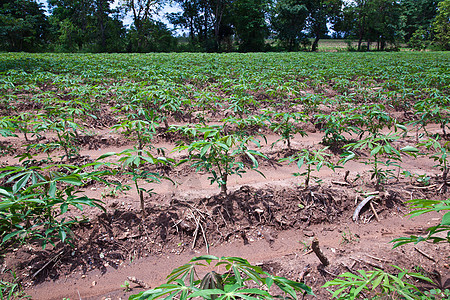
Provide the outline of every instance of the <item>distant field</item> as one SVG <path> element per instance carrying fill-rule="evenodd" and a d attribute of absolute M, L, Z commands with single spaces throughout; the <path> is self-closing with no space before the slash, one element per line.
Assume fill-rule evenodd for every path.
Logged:
<path fill-rule="evenodd" d="M 319 41 L 319 51 L 329 51 L 336 50 L 340 51 L 342 50 L 346 50 L 348 47 L 347 41 L 342 39 L 322 39 L 320 40 Z M 352 45 L 355 46 L 357 45 L 357 42 L 352 42 Z"/>
<path fill-rule="evenodd" d="M 348 40 L 340 39 L 322 39 L 320 40 L 319 41 L 319 51 L 331 52 L 336 51 L 343 51 L 347 50 L 349 45 L 349 41 Z M 357 48 L 358 42 L 357 40 L 351 40 L 350 45 L 355 49 Z M 376 49 L 376 43 L 372 43 L 371 45 L 371 49 Z M 407 48 L 407 44 L 401 44 L 400 46 L 402 49 Z M 368 42 L 364 42 L 363 41 L 362 46 L 366 46 Z M 388 48 L 390 47 L 388 44 Z"/>

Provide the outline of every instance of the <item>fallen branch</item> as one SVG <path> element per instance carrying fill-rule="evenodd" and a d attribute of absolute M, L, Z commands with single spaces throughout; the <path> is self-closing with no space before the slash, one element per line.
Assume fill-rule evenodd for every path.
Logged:
<path fill-rule="evenodd" d="M 348 176 L 350 172 L 349 170 L 346 170 L 344 177 L 344 181 L 347 183 L 349 183 L 348 178 Z"/>
<path fill-rule="evenodd" d="M 335 274 L 329 271 L 322 267 L 317 269 L 319 269 L 319 271 L 321 271 L 333 277 L 338 277 L 339 275 L 340 274 Z"/>
<path fill-rule="evenodd" d="M 140 280 L 133 276 L 133 277 L 128 276 L 127 278 L 128 280 L 129 281 L 136 284 L 140 287 L 146 289 L 150 289 L 150 286 L 146 283 L 144 281 Z"/>
<path fill-rule="evenodd" d="M 311 250 L 310 250 L 303 254 L 303 256 L 305 256 L 313 252 L 312 248 Z"/>
<path fill-rule="evenodd" d="M 311 269 L 311 268 L 310 264 L 307 264 L 299 275 L 298 280 L 300 282 L 304 282 L 304 278 L 310 273 Z"/>
<path fill-rule="evenodd" d="M 330 182 L 333 184 L 344 186 L 346 186 L 351 185 L 347 182 L 333 181 Z"/>
<path fill-rule="evenodd" d="M 312 241 L 311 247 L 314 252 L 324 266 L 326 266 L 330 264 L 330 263 L 327 257 L 324 255 L 319 246 L 319 241 L 317 237 Z"/>
<path fill-rule="evenodd" d="M 64 253 L 64 250 L 61 251 L 56 255 L 52 258 L 46 263 L 37 271 L 33 274 L 32 274 L 31 278 L 34 278 L 35 277 L 51 263 L 54 261 L 60 256 Z"/>
<path fill-rule="evenodd" d="M 419 249 L 415 247 L 414 248 L 415 250 L 422 255 L 430 260 L 434 262 L 436 262 L 436 260 L 431 256 Z"/>
<path fill-rule="evenodd" d="M 366 197 L 357 207 L 355 210 L 352 218 L 355 223 L 359 218 L 359 214 L 362 208 L 370 201 L 376 197 L 375 195 L 371 195 L 371 196 Z"/>
<path fill-rule="evenodd" d="M 209 246 L 206 236 L 206 234 L 202 225 L 199 220 L 200 229 L 201 228 L 205 244 L 207 252 L 207 254 L 210 254 L 209 250 Z"/>
<path fill-rule="evenodd" d="M 194 214 L 192 210 L 191 209 L 191 214 L 197 225 L 194 235 L 194 240 L 192 245 L 192 249 L 194 249 L 197 238 L 199 228 L 201 229 L 202 233 L 205 243 L 207 251 L 207 254 L 209 254 L 209 245 L 207 241 L 206 234 L 202 225 L 201 222 L 200 218 L 203 216 L 200 213 L 200 217 L 197 219 Z"/>
<path fill-rule="evenodd" d="M 367 254 L 365 254 L 367 257 L 377 260 L 381 262 L 384 262 L 389 263 L 389 261 L 385 259 L 380 258 Z"/>
<path fill-rule="evenodd" d="M 366 260 L 358 259 L 351 257 L 350 258 L 350 259 L 354 260 L 360 263 L 364 263 L 373 267 L 379 268 L 380 269 L 384 269 L 384 266 L 382 265 L 377 264 Z"/>
<path fill-rule="evenodd" d="M 198 222 L 196 222 L 197 224 L 196 228 L 194 232 L 194 238 L 191 249 L 194 249 L 195 247 L 196 242 L 198 234 L 199 226 Z M 196 220 L 195 218 L 194 216 L 194 220 Z"/>
<path fill-rule="evenodd" d="M 434 185 L 424 186 L 418 186 L 410 185 L 404 188 L 424 189 L 430 189 L 436 187 L 436 184 L 432 184 Z"/>
<path fill-rule="evenodd" d="M 363 194 L 367 197 L 368 196 L 374 195 L 378 195 L 381 193 L 379 191 L 376 191 L 372 192 Z"/>
<path fill-rule="evenodd" d="M 380 220 L 376 211 L 373 205 L 372 201 L 369 202 L 369 203 L 371 210 L 372 210 L 377 221 L 380 222 Z"/>

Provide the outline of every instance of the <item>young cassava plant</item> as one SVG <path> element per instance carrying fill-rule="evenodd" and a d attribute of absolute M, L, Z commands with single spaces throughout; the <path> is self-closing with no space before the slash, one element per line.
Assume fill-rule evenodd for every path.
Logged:
<path fill-rule="evenodd" d="M 162 175 L 156 170 L 150 170 L 151 165 L 155 169 L 159 166 L 169 166 L 173 164 L 175 160 L 162 156 L 154 156 L 151 151 L 151 146 L 147 149 L 140 149 L 136 148 L 131 149 L 127 149 L 119 153 L 111 152 L 101 155 L 97 160 L 99 161 L 112 156 L 117 156 L 118 158 L 117 162 L 125 172 L 124 175 L 130 175 L 139 196 L 141 213 L 144 218 L 145 216 L 145 208 L 144 193 L 151 195 L 153 190 L 154 189 L 144 189 L 141 185 L 141 183 L 160 183 L 162 178 L 171 181 L 173 181 L 169 178 Z M 157 149 L 157 155 L 164 155 L 164 151 L 161 149 Z"/>
<path fill-rule="evenodd" d="M 328 147 L 316 150 L 303 149 L 299 151 L 295 154 L 289 157 L 280 160 L 280 162 L 287 161 L 290 163 L 296 162 L 297 165 L 300 171 L 304 165 L 306 170 L 302 172 L 298 172 L 294 173 L 294 176 L 305 177 L 304 185 L 305 189 L 309 189 L 311 179 L 313 179 L 317 182 L 320 182 L 320 178 L 312 175 L 313 170 L 319 171 L 324 165 L 334 171 L 338 166 L 334 165 L 330 160 L 331 154 L 327 153 Z"/>
<path fill-rule="evenodd" d="M 225 134 L 223 126 L 206 126 L 204 127 L 198 127 L 189 131 L 181 130 L 184 132 L 189 132 L 190 135 L 197 137 L 194 141 L 189 144 L 181 142 L 173 151 L 181 151 L 186 150 L 188 153 L 188 158 L 181 160 L 178 164 L 190 162 L 197 172 L 204 171 L 210 174 L 209 178 L 211 183 L 217 183 L 221 189 L 221 193 L 226 195 L 228 178 L 231 175 L 235 175 L 242 176 L 248 167 L 264 176 L 258 169 L 258 162 L 255 156 L 265 157 L 260 151 L 249 149 L 248 144 L 251 142 L 259 147 L 259 141 L 250 136 L 241 136 L 233 134 Z M 245 156 L 250 159 L 252 164 L 250 167 L 245 163 L 239 160 L 240 156 Z"/>
<path fill-rule="evenodd" d="M 210 255 L 201 256 L 193 258 L 189 263 L 174 269 L 167 277 L 167 283 L 161 285 L 153 289 L 130 296 L 129 300 L 162 299 L 172 299 L 187 300 L 191 298 L 199 297 L 206 300 L 228 300 L 239 299 L 254 300 L 258 299 L 267 300 L 272 300 L 278 298 L 281 291 L 286 299 L 298 299 L 297 293 L 314 295 L 310 287 L 303 283 L 290 280 L 284 277 L 276 276 L 262 270 L 260 267 L 251 265 L 247 260 L 239 257 L 218 257 Z M 211 268 L 211 262 L 215 262 L 214 266 L 217 270 L 206 273 L 202 278 L 197 277 L 202 269 Z M 275 286 L 279 288 L 279 292 L 273 291 Z"/>

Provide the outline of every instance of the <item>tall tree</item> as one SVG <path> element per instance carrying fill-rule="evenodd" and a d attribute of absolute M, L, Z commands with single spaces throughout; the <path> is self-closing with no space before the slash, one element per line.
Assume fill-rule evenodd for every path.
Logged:
<path fill-rule="evenodd" d="M 88 30 L 89 24 L 93 24 L 93 16 L 94 8 L 91 1 L 87 0 L 48 0 L 49 5 L 52 13 L 51 18 L 52 24 L 57 28 L 59 41 L 63 50 L 71 51 L 82 50 L 84 45 L 90 42 L 92 31 Z"/>
<path fill-rule="evenodd" d="M 232 11 L 234 17 L 232 21 L 238 37 L 240 41 L 239 50 L 245 52 L 253 52 L 264 51 L 265 47 L 265 39 L 268 34 L 268 27 L 266 23 L 266 13 L 268 10 L 268 0 L 236 0 L 233 2 Z"/>
<path fill-rule="evenodd" d="M 318 48 L 318 43 L 320 39 L 328 32 L 328 25 L 334 26 L 340 13 L 343 5 L 343 0 L 303 0 L 308 12 L 307 24 L 309 29 L 310 34 L 314 37 L 314 40 L 311 49 L 312 51 L 316 51 Z"/>
<path fill-rule="evenodd" d="M 125 47 L 125 29 L 122 22 L 119 18 L 119 12 L 111 7 L 112 0 L 49 0 L 49 4 L 52 12 L 50 19 L 57 32 L 56 42 L 59 50 L 66 51 L 114 52 L 123 51 Z"/>
<path fill-rule="evenodd" d="M 405 37 L 406 41 L 410 41 L 409 40 L 417 30 L 424 30 L 429 33 L 433 32 L 431 29 L 433 20 L 436 16 L 437 12 L 438 3 L 443 0 L 401 0 L 400 5 L 401 5 L 402 15 L 405 21 Z"/>
<path fill-rule="evenodd" d="M 179 4 L 182 9 L 182 13 L 171 14 L 169 17 L 170 22 L 175 25 L 189 30 L 189 34 L 191 45 L 194 47 L 198 47 L 202 50 L 207 51 L 215 47 L 210 45 L 215 43 L 212 42 L 213 28 L 214 24 L 212 19 L 212 10 L 211 3 L 207 0 L 174 0 Z"/>
<path fill-rule="evenodd" d="M 370 50 L 371 42 L 376 42 L 378 50 L 384 50 L 387 43 L 397 43 L 403 39 L 403 27 L 401 15 L 401 10 L 398 2 L 393 0 L 356 0 L 347 4 L 343 14 L 346 19 L 344 27 L 348 30 L 348 36 L 353 37 L 358 39 L 358 51 L 362 50 L 362 42 L 367 40 L 367 50 Z"/>
<path fill-rule="evenodd" d="M 133 27 L 129 30 L 128 35 L 129 42 L 127 50 L 129 52 L 168 52 L 173 51 L 176 47 L 177 41 L 173 36 L 171 31 L 167 27 L 164 23 L 157 21 L 147 20 L 142 23 L 142 26 L 140 31 Z"/>
<path fill-rule="evenodd" d="M 182 13 L 171 14 L 169 17 L 169 21 L 173 24 L 189 30 L 190 41 L 192 45 L 201 47 L 202 50 L 208 52 L 221 50 L 221 44 L 223 40 L 231 34 L 231 21 L 235 16 L 231 16 L 232 4 L 232 0 L 174 0 L 179 4 L 182 9 Z"/>
<path fill-rule="evenodd" d="M 444 0 L 438 4 L 438 13 L 433 23 L 433 27 L 435 34 L 435 39 L 438 44 L 446 50 L 450 50 L 450 0 Z"/>
<path fill-rule="evenodd" d="M 145 29 L 152 24 L 152 14 L 156 13 L 160 8 L 162 4 L 162 0 L 125 0 L 124 4 L 127 11 L 132 13 L 133 19 L 133 24 L 136 31 L 137 37 L 137 49 L 142 49 L 145 38 L 148 33 L 145 32 Z"/>
<path fill-rule="evenodd" d="M 273 11 L 271 20 L 272 26 L 277 35 L 277 37 L 281 42 L 285 49 L 289 51 L 294 51 L 298 50 L 300 43 L 306 39 L 306 35 L 304 34 L 304 30 L 306 27 L 306 20 L 308 16 L 308 11 L 304 3 L 298 0 L 278 0 Z"/>
<path fill-rule="evenodd" d="M 42 5 L 32 0 L 0 0 L 0 50 L 7 51 L 38 51 L 44 48 L 48 42 L 49 30 L 49 23 L 42 7 Z"/>

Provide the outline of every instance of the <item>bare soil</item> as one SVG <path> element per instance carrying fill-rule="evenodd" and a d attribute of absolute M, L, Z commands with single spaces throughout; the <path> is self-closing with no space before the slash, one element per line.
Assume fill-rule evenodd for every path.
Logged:
<path fill-rule="evenodd" d="M 131 283 L 132 291 L 127 293 L 121 287 L 129 276 L 135 277 L 154 287 L 162 283 L 171 270 L 189 261 L 192 257 L 208 253 L 218 256 L 241 256 L 275 274 L 297 280 L 300 273 L 309 265 L 310 272 L 304 279 L 306 284 L 311 286 L 318 299 L 329 299 L 331 294 L 319 287 L 342 272 L 378 268 L 393 271 L 392 265 L 422 272 L 435 279 L 437 286 L 450 286 L 450 246 L 424 243 L 403 246 L 392 250 L 391 240 L 398 237 L 423 234 L 425 229 L 438 223 L 442 215 L 437 213 L 420 216 L 411 220 L 404 215 L 408 212 L 404 202 L 411 199 L 428 197 L 437 199 L 449 196 L 437 193 L 436 187 L 424 188 L 416 186 L 406 179 L 392 180 L 386 184 L 374 202 L 379 222 L 369 206 L 364 207 L 357 222 L 351 220 L 362 191 L 369 193 L 375 191 L 368 174 L 369 167 L 357 162 L 351 162 L 335 172 L 324 168 L 313 174 L 323 181 L 305 190 L 301 185 L 303 179 L 291 176 L 299 169 L 294 165 L 280 164 L 277 160 L 305 147 L 320 147 L 321 134 L 311 127 L 307 137 L 296 136 L 292 142 L 293 150 L 289 150 L 280 142 L 271 147 L 277 136 L 268 134 L 268 143 L 260 150 L 270 158 L 261 162 L 260 170 L 266 177 L 250 171 L 242 177 L 232 176 L 229 180 L 229 197 L 220 196 L 218 187 L 209 184 L 208 174 L 197 173 L 186 164 L 166 172 L 178 185 L 167 182 L 143 187 L 154 189 L 155 195 L 146 198 L 146 217 L 140 215 L 138 196 L 133 190 L 115 195 L 101 185 L 88 186 L 87 195 L 102 198 L 108 211 L 88 210 L 84 213 L 92 220 L 74 229 L 74 247 L 59 244 L 42 249 L 38 244 L 17 247 L 5 257 L 3 264 L 14 270 L 33 299 L 124 299 L 143 289 Z M 92 161 L 105 152 L 127 149 L 131 144 L 119 134 L 102 129 L 92 137 L 83 137 L 80 161 Z M 411 172 L 431 175 L 433 185 L 439 170 L 433 168 L 434 163 L 426 158 L 414 159 L 405 156 L 401 165 Z M 308 247 L 315 236 L 319 240 L 321 248 L 332 263 L 325 268 Z M 160 136 L 156 147 L 174 148 L 174 137 Z M 17 160 L 10 155 L 3 160 L 4 164 L 12 164 Z M 413 134 L 397 144 L 402 147 L 414 138 Z M 124 184 L 128 179 L 124 176 L 117 176 Z M 184 153 L 170 153 L 175 159 Z M 17 143 L 23 143 L 23 139 L 17 139 Z"/>

